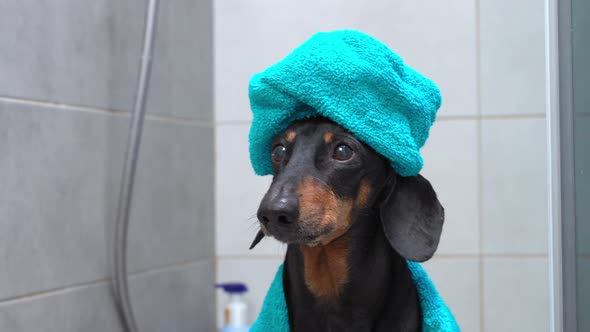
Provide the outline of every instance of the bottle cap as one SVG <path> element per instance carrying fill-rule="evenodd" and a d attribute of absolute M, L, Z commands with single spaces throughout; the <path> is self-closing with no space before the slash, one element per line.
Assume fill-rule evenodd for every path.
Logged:
<path fill-rule="evenodd" d="M 239 294 L 247 292 L 248 290 L 245 284 L 241 283 L 222 283 L 216 285 L 216 288 L 222 288 L 226 293 L 233 294 Z"/>

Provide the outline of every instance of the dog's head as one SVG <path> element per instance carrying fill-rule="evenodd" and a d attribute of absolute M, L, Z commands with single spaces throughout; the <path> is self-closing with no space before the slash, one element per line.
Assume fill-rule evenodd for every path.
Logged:
<path fill-rule="evenodd" d="M 400 177 L 394 172 L 386 159 L 341 127 L 326 119 L 316 118 L 296 122 L 274 138 L 270 155 L 274 171 L 272 184 L 262 200 L 257 214 L 262 230 L 252 246 L 258 242 L 263 235 L 271 236 L 284 243 L 314 246 L 327 244 L 346 233 L 359 217 L 371 209 L 380 217 L 384 232 L 391 246 L 404 258 L 415 261 L 425 261 L 433 255 L 438 245 L 444 218 L 443 210 L 430 183 L 420 175 L 413 177 Z"/>

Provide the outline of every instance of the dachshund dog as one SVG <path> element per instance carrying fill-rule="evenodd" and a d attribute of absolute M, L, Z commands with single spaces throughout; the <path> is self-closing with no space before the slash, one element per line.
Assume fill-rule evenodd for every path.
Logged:
<path fill-rule="evenodd" d="M 288 245 L 284 265 L 283 283 L 288 309 L 290 330 L 295 332 L 362 331 L 390 332 L 395 331 L 421 331 L 422 321 L 419 299 L 406 260 L 423 262 L 432 257 L 438 245 L 444 219 L 444 211 L 430 183 L 422 176 L 402 177 L 396 174 L 386 159 L 340 126 L 325 118 L 314 118 L 294 122 L 283 132 L 274 138 L 269 156 L 272 160 L 274 175 L 270 188 L 262 200 L 257 215 L 261 229 L 252 244 L 251 249 L 266 235 Z"/>

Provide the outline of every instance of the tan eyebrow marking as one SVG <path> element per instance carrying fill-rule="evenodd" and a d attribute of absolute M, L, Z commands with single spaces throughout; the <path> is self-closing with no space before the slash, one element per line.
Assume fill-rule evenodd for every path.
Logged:
<path fill-rule="evenodd" d="M 286 140 L 290 143 L 291 143 L 295 140 L 296 136 L 296 132 L 291 130 L 286 133 Z"/>
<path fill-rule="evenodd" d="M 323 135 L 324 142 L 327 144 L 331 143 L 334 137 L 334 135 L 333 133 L 328 131 L 329 132 L 325 132 Z"/>

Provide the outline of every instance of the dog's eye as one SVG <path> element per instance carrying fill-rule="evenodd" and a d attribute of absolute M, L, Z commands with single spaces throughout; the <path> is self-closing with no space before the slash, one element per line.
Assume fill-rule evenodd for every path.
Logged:
<path fill-rule="evenodd" d="M 274 147 L 271 154 L 273 161 L 278 162 L 282 161 L 285 155 L 286 149 L 284 145 L 279 144 Z"/>
<path fill-rule="evenodd" d="M 335 148 L 333 158 L 340 161 L 345 161 L 350 159 L 353 155 L 353 151 L 348 145 L 344 144 L 340 144 Z"/>

